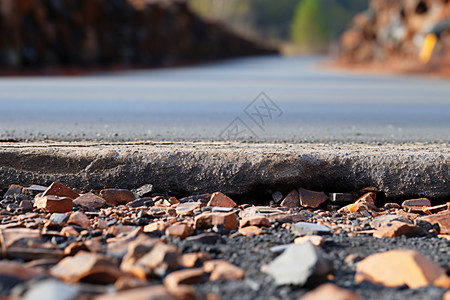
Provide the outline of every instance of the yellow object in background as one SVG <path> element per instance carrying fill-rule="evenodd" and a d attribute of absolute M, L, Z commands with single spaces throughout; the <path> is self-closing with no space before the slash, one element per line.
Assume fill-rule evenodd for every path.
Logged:
<path fill-rule="evenodd" d="M 419 57 L 422 62 L 424 63 L 428 63 L 431 58 L 434 49 L 437 42 L 437 36 L 434 34 L 427 34 L 423 43 L 422 46 Z"/>

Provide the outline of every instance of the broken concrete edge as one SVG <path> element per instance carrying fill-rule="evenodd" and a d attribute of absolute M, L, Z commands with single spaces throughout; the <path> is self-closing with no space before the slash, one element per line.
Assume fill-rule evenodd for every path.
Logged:
<path fill-rule="evenodd" d="M 124 143 L 43 142 L 37 143 L 0 143 L 0 188 L 5 189 L 11 184 L 29 185 L 34 184 L 48 185 L 56 181 L 84 191 L 99 190 L 105 188 L 124 188 L 133 189 L 148 183 L 152 184 L 156 190 L 173 191 L 190 194 L 210 193 L 220 191 L 229 195 L 243 195 L 259 190 L 282 189 L 287 190 L 300 187 L 331 192 L 356 191 L 366 187 L 375 187 L 387 197 L 418 197 L 441 198 L 450 197 L 450 150 L 448 143 L 420 144 L 404 144 L 312 143 L 253 143 L 231 142 L 134 142 Z"/>

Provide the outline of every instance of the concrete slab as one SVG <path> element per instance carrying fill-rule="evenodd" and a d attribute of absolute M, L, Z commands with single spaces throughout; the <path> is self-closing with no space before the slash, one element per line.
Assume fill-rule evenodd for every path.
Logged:
<path fill-rule="evenodd" d="M 0 143 L 0 188 L 6 188 L 11 184 L 35 184 L 48 185 L 54 180 L 85 191 L 102 189 L 107 187 L 136 188 L 150 182 L 158 190 L 168 190 L 191 193 L 190 194 L 221 191 L 230 195 L 244 194 L 260 189 L 285 189 L 301 187 L 331 192 L 352 191 L 371 186 L 376 187 L 388 197 L 432 197 L 441 198 L 450 197 L 450 149 L 449 144 L 417 144 L 300 143 L 294 144 L 282 143 L 194 142 L 73 143 L 66 142 L 12 143 Z"/>

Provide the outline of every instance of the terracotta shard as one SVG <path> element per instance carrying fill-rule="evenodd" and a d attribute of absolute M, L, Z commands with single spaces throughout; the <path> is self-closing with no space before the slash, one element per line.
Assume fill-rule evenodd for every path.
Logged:
<path fill-rule="evenodd" d="M 126 204 L 127 203 L 135 200 L 135 196 L 130 190 L 124 189 L 105 189 L 100 192 L 100 196 L 110 205 L 115 206 L 122 204 Z"/>
<path fill-rule="evenodd" d="M 381 284 L 388 287 L 396 287 L 406 285 L 410 288 L 414 289 L 427 286 L 433 284 L 439 277 L 445 276 L 445 270 L 436 265 L 426 257 L 413 250 L 393 250 L 385 252 L 371 255 L 357 264 L 356 270 L 355 281 L 359 283 L 365 280 L 369 281 L 375 284 Z"/>
<path fill-rule="evenodd" d="M 136 239 L 128 243 L 127 247 L 127 251 L 121 262 L 120 268 L 122 272 L 129 274 L 137 278 L 142 280 L 146 280 L 148 276 L 152 274 L 152 270 L 142 265 L 137 263 L 139 259 L 143 257 L 147 253 L 151 251 L 160 241 L 158 239 L 150 238 L 143 234 L 137 236 Z"/>
<path fill-rule="evenodd" d="M 430 207 L 423 207 L 422 210 L 425 213 L 429 215 L 431 215 L 437 213 L 441 211 L 444 211 L 449 209 L 449 203 L 445 204 L 437 205 L 436 206 Z"/>
<path fill-rule="evenodd" d="M 300 188 L 299 193 L 300 205 L 303 207 L 317 208 L 321 204 L 327 201 L 328 197 L 325 193 L 312 191 Z"/>
<path fill-rule="evenodd" d="M 397 221 L 393 221 L 385 224 L 376 230 L 373 234 L 374 237 L 378 238 L 387 237 L 391 238 L 401 236 L 409 236 L 407 237 L 415 236 L 419 235 L 419 228 L 413 225 L 403 222 Z"/>
<path fill-rule="evenodd" d="M 161 220 L 158 221 L 154 222 L 153 222 L 145 226 L 144 225 L 143 231 L 147 233 L 155 232 L 160 231 L 160 232 L 164 232 L 169 225 L 169 224 Z"/>
<path fill-rule="evenodd" d="M 233 211 L 228 213 L 204 213 L 199 215 L 195 217 L 195 230 L 208 229 L 213 227 L 216 225 L 221 225 L 229 231 L 233 230 L 238 228 L 238 216 Z"/>
<path fill-rule="evenodd" d="M 69 212 L 73 210 L 73 203 L 72 198 L 66 197 L 62 197 L 49 195 L 47 196 L 36 196 L 35 199 L 34 206 L 39 209 L 40 208 L 45 210 L 50 213 L 60 213 Z"/>
<path fill-rule="evenodd" d="M 176 246 L 172 245 L 167 245 L 163 243 L 157 243 L 152 249 L 138 260 L 137 264 L 147 268 L 155 274 L 160 276 L 164 276 L 167 272 L 175 270 L 179 267 L 179 260 L 180 254 Z"/>
<path fill-rule="evenodd" d="M 63 236 L 70 237 L 75 237 L 79 236 L 79 232 L 71 226 L 67 226 L 63 228 L 62 229 L 60 232 Z"/>
<path fill-rule="evenodd" d="M 249 226 L 241 228 L 240 228 L 238 232 L 242 235 L 245 236 L 249 236 L 265 234 L 267 233 L 266 230 L 256 226 Z"/>
<path fill-rule="evenodd" d="M 294 240 L 294 244 L 302 244 L 308 241 L 312 243 L 314 246 L 318 247 L 322 247 L 324 242 L 323 237 L 318 235 L 308 235 L 306 236 L 298 237 Z"/>
<path fill-rule="evenodd" d="M 419 219 L 421 219 L 433 224 L 438 224 L 440 228 L 440 233 L 443 234 L 450 234 L 450 210 L 446 210 L 446 211 L 441 212 L 428 216 L 426 216 Z"/>
<path fill-rule="evenodd" d="M 202 265 L 204 261 L 211 260 L 212 258 L 210 254 L 206 252 L 196 252 L 192 253 L 187 253 L 182 255 L 180 261 L 182 266 L 186 267 L 187 268 L 191 268 Z"/>
<path fill-rule="evenodd" d="M 176 208 L 176 211 L 177 215 L 183 215 L 181 216 L 188 215 L 193 215 L 195 210 L 199 209 L 202 205 L 202 203 L 198 202 L 185 202 L 187 203 L 183 203 L 179 204 Z"/>
<path fill-rule="evenodd" d="M 187 237 L 191 234 L 192 230 L 191 226 L 190 226 L 187 224 L 179 223 L 181 224 L 176 224 L 172 225 L 165 230 L 165 232 L 166 236 L 179 237 L 183 239 Z"/>
<path fill-rule="evenodd" d="M 163 282 L 169 292 L 173 295 L 178 299 L 195 299 L 195 290 L 189 285 L 201 282 L 204 280 L 204 272 L 202 268 L 195 268 L 193 269 L 188 269 L 175 271 L 166 276 Z"/>
<path fill-rule="evenodd" d="M 39 270 L 18 262 L 11 261 L 5 260 L 0 260 L 0 276 L 9 276 L 17 278 L 21 280 L 26 281 L 31 280 L 40 276 L 42 276 L 46 273 L 39 271 Z"/>
<path fill-rule="evenodd" d="M 3 198 L 14 197 L 14 195 L 21 194 L 24 187 L 19 185 L 13 184 L 11 185 L 10 185 L 8 189 L 4 195 L 3 194 Z"/>
<path fill-rule="evenodd" d="M 208 273 L 210 273 L 210 281 L 225 280 L 240 280 L 244 278 L 245 274 L 244 270 L 224 260 L 214 260 L 206 261 L 204 264 L 203 270 Z"/>
<path fill-rule="evenodd" d="M 1 243 L 2 247 L 2 257 L 5 258 L 11 259 L 15 258 L 27 260 L 52 257 L 62 257 L 63 253 L 54 244 L 43 242 L 42 234 L 39 230 L 35 230 L 24 228 L 12 228 L 10 229 L 0 230 Z"/>
<path fill-rule="evenodd" d="M 81 195 L 73 201 L 73 203 L 87 209 L 97 209 L 103 206 L 106 202 L 104 199 L 92 193 L 86 193 L 88 194 L 83 194 Z"/>
<path fill-rule="evenodd" d="M 179 285 L 186 284 L 191 284 L 198 283 L 204 280 L 204 272 L 202 268 L 191 268 L 193 269 L 188 269 L 180 270 L 172 272 L 167 276 L 166 276 L 164 280 L 164 284 L 169 290 L 176 289 Z"/>
<path fill-rule="evenodd" d="M 217 192 L 212 194 L 209 203 L 208 201 L 208 206 L 227 207 L 233 208 L 237 206 L 237 204 L 230 198 L 224 194 L 220 192 Z"/>
<path fill-rule="evenodd" d="M 252 226 L 265 227 L 270 227 L 271 225 L 270 219 L 266 217 L 261 215 L 254 215 L 242 219 L 240 222 L 240 227 Z"/>
<path fill-rule="evenodd" d="M 44 192 L 42 196 L 49 196 L 47 195 L 62 197 L 67 197 L 73 199 L 79 197 L 79 194 L 68 187 L 62 184 L 57 182 L 53 182 Z"/>
<path fill-rule="evenodd" d="M 354 203 L 347 205 L 338 210 L 338 212 L 342 214 L 346 214 L 350 213 L 366 211 L 368 210 L 368 206 L 364 204 L 360 203 Z"/>
<path fill-rule="evenodd" d="M 415 199 L 405 200 L 402 204 L 402 206 L 405 210 L 413 212 L 422 212 L 424 208 L 429 207 L 431 207 L 431 203 L 429 199 L 425 198 L 421 198 L 419 199 Z"/>
<path fill-rule="evenodd" d="M 294 189 L 284 198 L 280 205 L 283 207 L 293 208 L 297 208 L 300 207 L 300 203 L 298 191 Z"/>
<path fill-rule="evenodd" d="M 87 283 L 104 284 L 110 284 L 115 282 L 121 275 L 117 267 L 112 264 L 111 261 L 102 255 L 81 251 L 72 257 L 66 257 L 50 270 L 51 275 L 69 283 L 83 282 Z"/>
<path fill-rule="evenodd" d="M 89 218 L 82 212 L 79 211 L 72 213 L 69 218 L 68 223 L 80 226 L 84 228 L 89 228 L 90 223 Z"/>

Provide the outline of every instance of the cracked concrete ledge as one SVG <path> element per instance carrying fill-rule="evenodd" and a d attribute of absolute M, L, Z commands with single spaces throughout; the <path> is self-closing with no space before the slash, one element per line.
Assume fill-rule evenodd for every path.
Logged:
<path fill-rule="evenodd" d="M 46 143 L 0 143 L 0 188 L 5 189 L 11 184 L 49 184 L 54 180 L 85 191 L 101 189 L 107 187 L 136 188 L 147 183 L 153 184 L 156 189 L 183 192 L 191 194 L 220 191 L 233 195 L 244 194 L 260 189 L 287 189 L 299 187 L 328 191 L 355 191 L 365 187 L 376 187 L 388 197 L 420 197 L 443 198 L 450 197 L 449 169 L 450 157 L 449 144 L 387 144 L 379 145 L 347 143 L 322 144 L 318 143 L 276 144 L 243 143 L 185 142 L 83 143 L 50 142 Z"/>

